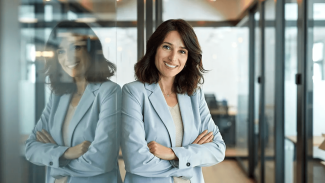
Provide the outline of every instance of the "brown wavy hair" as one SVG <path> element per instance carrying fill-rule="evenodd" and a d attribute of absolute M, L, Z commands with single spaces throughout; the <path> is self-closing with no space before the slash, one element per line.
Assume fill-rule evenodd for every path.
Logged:
<path fill-rule="evenodd" d="M 203 68 L 202 59 L 202 53 L 201 48 L 196 35 L 192 27 L 185 21 L 181 19 L 173 19 L 165 21 L 161 24 L 151 36 L 147 42 L 146 51 L 145 55 L 135 64 L 135 79 L 143 83 L 158 83 L 159 79 L 159 72 L 155 65 L 155 57 L 157 49 L 163 42 L 167 34 L 171 31 L 177 31 L 180 35 L 183 41 L 188 52 L 188 58 L 185 66 L 181 72 L 176 75 L 174 82 L 174 87 L 177 93 L 186 93 L 191 96 L 196 90 L 199 86 L 199 84 L 203 84 L 204 82 L 203 74 L 208 71 Z"/>
<path fill-rule="evenodd" d="M 116 66 L 105 58 L 103 54 L 102 44 L 95 33 L 88 24 L 80 22 L 68 21 L 63 21 L 56 25 L 53 29 L 45 46 L 45 50 L 53 53 L 53 57 L 49 57 L 45 59 L 45 66 L 44 71 L 49 80 L 48 84 L 49 84 L 52 91 L 56 94 L 60 95 L 64 94 L 73 93 L 76 91 L 76 85 L 73 78 L 68 75 L 62 68 L 58 61 L 56 50 L 57 50 L 64 37 L 69 36 L 74 36 L 81 37 L 86 43 L 87 50 L 89 54 L 90 58 L 90 65 L 88 69 L 85 74 L 85 78 L 87 82 L 92 83 L 104 82 L 108 80 L 116 71 Z"/>

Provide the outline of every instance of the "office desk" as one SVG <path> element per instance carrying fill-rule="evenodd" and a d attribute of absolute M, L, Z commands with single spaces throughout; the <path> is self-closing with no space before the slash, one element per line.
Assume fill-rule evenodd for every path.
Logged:
<path fill-rule="evenodd" d="M 313 146 L 317 146 L 317 147 L 321 145 L 321 144 L 324 140 L 324 137 L 322 136 L 313 136 Z M 287 136 L 285 137 L 296 145 L 297 141 L 297 136 Z"/>

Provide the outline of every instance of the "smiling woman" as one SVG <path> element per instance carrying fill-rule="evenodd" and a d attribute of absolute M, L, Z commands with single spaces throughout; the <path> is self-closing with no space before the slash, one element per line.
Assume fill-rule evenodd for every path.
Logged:
<path fill-rule="evenodd" d="M 74 76 L 83 75 L 88 82 L 102 82 L 114 75 L 116 68 L 114 64 L 106 60 L 102 52 L 102 45 L 100 41 L 93 30 L 85 23 L 69 21 L 63 21 L 56 26 L 51 33 L 46 46 L 45 50 L 54 53 L 54 56 L 46 59 L 44 70 L 49 77 L 51 88 L 56 94 L 63 94 L 75 92 L 76 88 L 75 82 L 71 82 L 75 79 L 79 78 Z"/>
<path fill-rule="evenodd" d="M 98 183 L 115 182 L 121 182 L 117 160 L 119 148 L 119 141 L 117 133 L 120 116 L 120 106 L 121 90 L 120 86 L 109 80 L 116 70 L 115 65 L 105 59 L 102 52 L 102 45 L 96 35 L 87 24 L 78 22 L 61 22 L 54 28 L 46 45 L 46 51 L 54 53 L 53 57 L 46 58 L 45 63 L 45 72 L 48 77 L 49 82 L 52 92 L 49 101 L 44 110 L 37 124 L 26 142 L 26 159 L 36 165 L 47 166 L 47 170 L 46 183 L 71 183 L 94 182 Z"/>
<path fill-rule="evenodd" d="M 122 138 L 121 144 L 126 172 L 125 183 L 141 183 L 145 182 L 156 183 L 203 183 L 204 180 L 201 167 L 214 165 L 224 160 L 225 154 L 225 145 L 218 128 L 212 119 L 202 91 L 199 85 L 203 83 L 203 69 L 200 45 L 193 29 L 186 21 L 180 20 L 168 20 L 160 25 L 148 40 L 146 54 L 135 66 L 135 70 L 137 81 L 124 85 L 122 91 Z"/>

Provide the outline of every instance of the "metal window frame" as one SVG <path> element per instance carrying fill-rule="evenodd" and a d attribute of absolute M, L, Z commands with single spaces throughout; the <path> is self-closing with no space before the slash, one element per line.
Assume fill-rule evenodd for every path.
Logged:
<path fill-rule="evenodd" d="M 248 175 L 251 178 L 255 177 L 254 176 L 254 171 L 256 162 L 255 161 L 256 152 L 255 135 L 254 113 L 255 103 L 254 98 L 255 100 L 255 45 L 255 18 L 256 6 L 250 10 L 249 15 L 249 68 L 249 97 L 248 102 L 249 100 L 248 107 L 248 139 L 249 155 L 248 160 L 249 158 Z"/>
<path fill-rule="evenodd" d="M 275 144 L 274 143 L 275 151 L 275 183 L 284 183 L 285 181 L 285 120 L 285 97 L 284 99 L 285 91 L 285 0 L 278 0 L 274 3 L 276 3 L 275 12 L 276 16 L 275 25 L 276 32 L 275 36 L 276 40 L 275 47 L 275 72 L 276 70 L 275 79 L 275 98 L 274 105 L 275 103 L 274 110 L 275 108 L 274 115 L 274 128 L 277 130 L 274 130 Z"/>
<path fill-rule="evenodd" d="M 148 40 L 152 34 L 153 32 L 153 24 L 154 26 L 153 17 L 153 11 L 154 13 L 153 4 L 153 0 L 146 0 L 145 3 L 146 9 L 145 14 L 146 20 L 145 18 L 146 35 L 146 39 L 144 40 L 148 41 Z"/>
<path fill-rule="evenodd" d="M 296 76 L 297 80 L 296 82 L 297 86 L 297 146 L 296 150 L 297 156 L 297 170 L 296 175 L 297 183 L 313 182 L 313 177 L 308 177 L 309 173 L 311 176 L 313 173 L 313 168 L 308 167 L 310 166 L 308 161 L 312 159 L 313 153 L 313 83 L 312 78 L 313 72 L 311 68 L 313 63 L 310 61 L 312 53 L 311 45 L 313 44 L 313 40 L 311 31 L 309 30 L 313 28 L 313 21 L 308 17 L 312 17 L 313 11 L 312 7 L 310 3 L 314 3 L 307 0 L 298 1 L 298 40 L 297 44 L 298 67 L 298 72 Z"/>
<path fill-rule="evenodd" d="M 143 56 L 144 54 L 144 48 L 145 44 L 144 39 L 144 12 L 144 0 L 137 0 L 137 57 L 139 61 Z"/>

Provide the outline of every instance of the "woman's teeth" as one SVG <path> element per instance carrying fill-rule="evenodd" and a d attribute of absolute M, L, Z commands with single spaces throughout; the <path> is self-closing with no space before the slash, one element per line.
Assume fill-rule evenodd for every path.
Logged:
<path fill-rule="evenodd" d="M 165 64 L 165 65 L 171 68 L 175 68 L 177 66 L 170 65 L 166 63 Z"/>
<path fill-rule="evenodd" d="M 77 66 L 79 63 L 76 63 L 72 64 L 66 66 L 71 69 Z"/>

